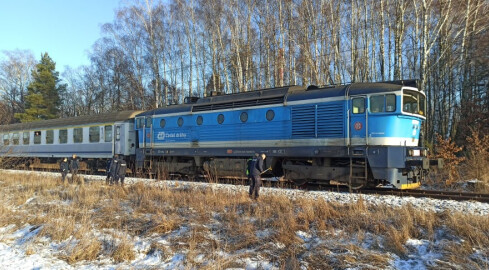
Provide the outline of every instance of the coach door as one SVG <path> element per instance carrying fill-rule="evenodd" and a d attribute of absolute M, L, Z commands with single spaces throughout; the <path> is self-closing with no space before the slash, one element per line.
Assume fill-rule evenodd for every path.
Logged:
<path fill-rule="evenodd" d="M 349 104 L 349 117 L 350 121 L 349 126 L 349 145 L 364 145 L 368 144 L 367 139 L 367 128 L 368 130 L 367 121 L 367 98 L 364 96 L 351 96 Z"/>
<path fill-rule="evenodd" d="M 123 148 L 122 150 L 121 139 L 121 126 L 120 124 L 116 124 L 114 125 L 113 144 L 113 154 L 122 154 Z"/>

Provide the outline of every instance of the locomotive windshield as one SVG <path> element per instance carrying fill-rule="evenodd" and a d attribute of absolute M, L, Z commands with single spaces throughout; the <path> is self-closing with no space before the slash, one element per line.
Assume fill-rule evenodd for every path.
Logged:
<path fill-rule="evenodd" d="M 407 113 L 417 114 L 422 115 L 424 116 L 426 112 L 426 99 L 423 93 L 417 91 L 409 90 L 404 90 L 403 95 L 403 111 Z"/>

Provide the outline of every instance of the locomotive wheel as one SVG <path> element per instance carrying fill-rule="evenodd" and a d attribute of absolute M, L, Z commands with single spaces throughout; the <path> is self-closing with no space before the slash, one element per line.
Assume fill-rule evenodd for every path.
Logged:
<path fill-rule="evenodd" d="M 304 185 L 310 180 L 306 179 L 294 179 L 292 180 L 296 185 L 300 186 Z"/>
<path fill-rule="evenodd" d="M 358 190 L 364 187 L 364 184 L 351 184 L 353 185 L 348 185 L 349 189 L 354 190 Z"/>

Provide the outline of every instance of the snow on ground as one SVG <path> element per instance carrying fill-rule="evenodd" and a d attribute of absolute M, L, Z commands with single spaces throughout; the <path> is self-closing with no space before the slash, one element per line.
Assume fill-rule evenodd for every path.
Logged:
<path fill-rule="evenodd" d="M 81 262 L 71 265 L 58 257 L 73 239 L 58 243 L 51 243 L 48 238 L 43 246 L 40 240 L 34 243 L 30 242 L 42 228 L 26 224 L 21 228 L 11 225 L 0 227 L 0 269 L 174 269 L 186 269 L 187 253 L 183 251 L 174 250 L 169 254 L 165 254 L 160 250 L 151 251 L 150 242 L 157 242 L 163 246 L 169 247 L 174 239 L 187 232 L 189 228 L 183 226 L 165 236 L 157 235 L 144 239 L 137 237 L 131 239 L 137 257 L 132 261 L 117 264 L 108 260 L 100 260 L 96 262 Z M 479 215 L 489 215 L 489 204 L 476 202 L 462 202 L 422 198 L 353 194 L 337 192 L 306 191 L 290 189 L 262 188 L 262 194 L 284 195 L 293 198 L 323 199 L 328 202 L 341 203 L 353 203 L 361 199 L 371 205 L 384 205 L 395 207 L 411 205 L 415 208 L 438 212 L 445 211 L 457 211 Z M 429 269 L 435 266 L 437 261 L 442 255 L 437 246 L 437 241 L 422 239 L 408 239 L 405 244 L 408 254 L 402 257 L 389 253 L 384 255 L 392 258 L 387 269 Z M 126 184 L 130 185 L 139 182 L 143 182 L 147 184 L 176 189 L 195 189 L 204 188 L 219 191 L 227 191 L 233 193 L 242 193 L 247 191 L 249 187 L 233 185 L 200 183 L 180 181 L 159 181 L 137 178 L 126 178 Z M 234 259 L 240 266 L 232 269 L 279 269 L 275 264 L 260 256 L 260 253 L 252 250 L 243 250 L 240 257 L 236 254 L 216 254 L 217 257 Z M 328 240 L 304 231 L 297 231 L 295 235 L 303 241 L 303 247 L 311 252 L 325 245 Z M 364 242 L 359 244 L 364 251 L 369 251 L 371 244 L 378 243 L 378 236 L 367 234 Z M 346 246 L 355 242 L 349 240 L 344 243 L 333 243 L 338 248 L 329 250 L 330 253 L 351 253 Z M 266 239 L 274 232 L 270 229 L 255 232 L 258 239 Z M 84 176 L 85 180 L 92 181 L 105 181 L 105 176 Z M 108 238 L 112 237 L 109 232 L 94 232 L 98 238 Z M 205 254 L 199 254 L 194 257 L 194 262 L 206 262 Z M 285 247 L 281 242 L 275 242 L 269 244 L 276 248 L 281 249 Z M 38 172 L 3 170 L 4 172 L 29 174 Z M 218 239 L 219 235 L 210 233 L 207 239 Z M 486 254 L 480 254 L 481 261 L 489 262 Z M 42 172 L 41 175 L 59 177 L 54 173 Z M 371 268 L 377 268 L 366 265 L 352 269 Z M 26 204 L 37 200 L 33 197 L 26 200 Z M 301 264 L 300 268 L 305 269 L 309 268 L 307 264 Z M 334 236 L 331 241 L 339 241 Z M 340 235 L 342 231 L 335 231 Z"/>

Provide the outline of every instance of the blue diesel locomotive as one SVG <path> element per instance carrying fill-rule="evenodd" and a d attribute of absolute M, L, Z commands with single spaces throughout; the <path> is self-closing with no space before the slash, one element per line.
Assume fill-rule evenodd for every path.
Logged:
<path fill-rule="evenodd" d="M 427 149 L 420 145 L 420 134 L 422 122 L 426 119 L 426 100 L 424 92 L 416 88 L 416 81 L 396 81 L 378 83 L 355 83 L 348 85 L 325 87 L 310 86 L 306 88 L 297 86 L 281 87 L 227 95 L 219 95 L 203 98 L 186 98 L 186 103 L 144 112 L 135 116 L 135 124 L 137 143 L 135 161 L 135 169 L 154 172 L 162 171 L 187 175 L 195 175 L 206 171 L 228 177 L 245 177 L 246 160 L 256 152 L 267 153 L 267 167 L 272 167 L 268 176 L 293 181 L 300 184 L 312 181 L 324 183 L 345 184 L 353 188 L 368 186 L 386 186 L 404 189 L 419 187 L 431 164 L 427 157 Z"/>

